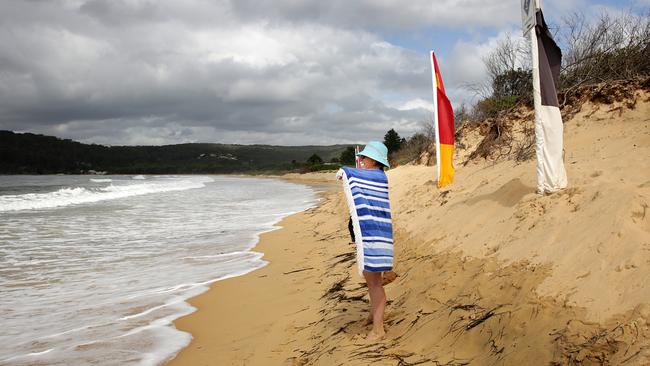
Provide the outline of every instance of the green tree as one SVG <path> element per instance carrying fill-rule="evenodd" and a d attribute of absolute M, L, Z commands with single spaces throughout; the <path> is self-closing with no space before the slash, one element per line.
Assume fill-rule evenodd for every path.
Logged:
<path fill-rule="evenodd" d="M 399 136 L 399 135 L 394 129 L 390 129 L 384 136 L 384 144 L 387 148 L 389 154 L 398 151 L 401 147 L 405 140 Z"/>
<path fill-rule="evenodd" d="M 307 159 L 307 163 L 311 164 L 312 165 L 321 164 L 323 163 L 323 159 L 315 153 Z"/>
<path fill-rule="evenodd" d="M 342 152 L 339 158 L 339 160 L 341 164 L 351 166 L 355 166 L 355 149 L 353 146 L 349 146 Z"/>

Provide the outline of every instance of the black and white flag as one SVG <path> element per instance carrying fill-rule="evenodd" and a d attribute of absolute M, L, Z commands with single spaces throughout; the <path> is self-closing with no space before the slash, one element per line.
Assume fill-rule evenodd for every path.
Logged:
<path fill-rule="evenodd" d="M 557 97 L 556 86 L 559 78 L 562 54 L 560 49 L 554 41 L 545 22 L 541 9 L 537 9 L 535 30 L 531 34 L 533 62 L 533 86 L 535 110 L 535 124 L 537 167 L 537 191 L 541 194 L 553 192 L 563 189 L 567 186 L 567 178 L 563 160 L 563 123 Z"/>

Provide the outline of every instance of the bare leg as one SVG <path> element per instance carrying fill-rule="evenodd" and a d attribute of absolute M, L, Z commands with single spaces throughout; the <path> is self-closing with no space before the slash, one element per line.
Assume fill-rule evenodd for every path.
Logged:
<path fill-rule="evenodd" d="M 370 307 L 368 316 L 365 321 L 364 325 L 372 325 L 374 321 L 373 320 L 373 316 L 375 312 L 376 306 L 376 300 L 372 296 L 369 296 L 369 300 Z M 369 295 L 370 295 L 370 288 L 371 287 L 367 286 L 369 290 Z M 364 277 L 365 279 L 365 275 L 366 271 L 364 271 Z M 370 273 L 371 275 L 371 272 L 367 272 Z"/>
<path fill-rule="evenodd" d="M 382 285 L 382 277 L 381 272 L 372 272 L 364 271 L 363 273 L 367 283 L 371 306 L 371 312 L 373 328 L 371 332 L 368 335 L 367 339 L 373 341 L 382 339 L 385 335 L 383 323 L 386 301 L 386 297 L 384 289 Z"/>
<path fill-rule="evenodd" d="M 369 313 L 364 323 L 365 327 L 366 326 L 373 324 L 373 315 L 374 311 L 373 302 L 371 298 L 370 301 L 370 306 Z"/>

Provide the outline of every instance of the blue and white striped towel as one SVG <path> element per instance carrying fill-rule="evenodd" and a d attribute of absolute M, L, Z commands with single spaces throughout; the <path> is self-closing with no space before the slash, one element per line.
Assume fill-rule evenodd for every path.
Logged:
<path fill-rule="evenodd" d="M 354 230 L 357 249 L 357 259 L 359 274 L 363 271 L 378 272 L 391 271 L 393 266 L 393 241 L 392 224 L 388 192 L 388 182 L 386 174 L 381 170 L 359 169 L 344 167 L 337 172 L 337 176 L 343 181 L 344 189 L 347 199 Z"/>

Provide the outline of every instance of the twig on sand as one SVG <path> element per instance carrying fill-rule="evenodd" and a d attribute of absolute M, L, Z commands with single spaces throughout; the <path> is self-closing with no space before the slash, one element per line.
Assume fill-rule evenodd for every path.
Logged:
<path fill-rule="evenodd" d="M 352 261 L 356 257 L 356 253 L 344 253 L 334 257 L 334 259 L 336 259 L 340 258 L 340 259 L 333 263 L 333 266 L 343 263 Z"/>
<path fill-rule="evenodd" d="M 450 315 L 454 310 L 462 309 L 461 310 L 467 311 L 475 308 L 478 306 L 475 304 L 459 304 L 451 307 Z"/>
<path fill-rule="evenodd" d="M 496 307 L 484 313 L 484 314 L 468 323 L 465 327 L 466 330 L 469 330 L 479 325 L 484 322 L 488 319 L 497 314 L 494 312 L 503 306 L 501 305 L 500 305 Z"/>
<path fill-rule="evenodd" d="M 332 333 L 330 337 L 337 335 L 342 332 L 345 333 L 345 329 L 350 325 L 356 323 L 356 319 L 355 321 L 352 321 L 348 322 L 339 328 L 336 332 Z"/>
<path fill-rule="evenodd" d="M 291 271 L 287 272 L 283 272 L 284 275 L 300 272 L 309 270 L 313 270 L 315 268 L 311 267 L 307 267 L 309 268 L 304 268 Z"/>

